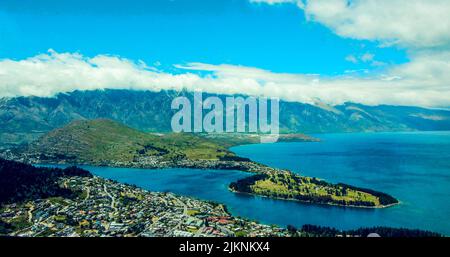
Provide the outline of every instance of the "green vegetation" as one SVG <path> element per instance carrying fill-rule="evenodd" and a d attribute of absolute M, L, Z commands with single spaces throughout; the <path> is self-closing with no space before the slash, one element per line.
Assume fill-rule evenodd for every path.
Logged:
<path fill-rule="evenodd" d="M 247 232 L 245 231 L 239 231 L 235 233 L 236 237 L 243 237 L 247 236 Z"/>
<path fill-rule="evenodd" d="M 308 225 L 303 225 L 301 229 L 296 231 L 301 235 L 305 236 L 322 237 L 337 237 L 335 236 L 348 237 L 346 236 L 353 237 L 355 236 L 360 237 L 366 237 L 370 234 L 376 233 L 381 237 L 385 238 L 394 237 L 398 238 L 425 237 L 443 237 L 438 233 L 415 229 L 414 229 L 383 227 L 359 228 L 354 230 L 342 231 L 334 228 L 312 225 L 306 224 Z M 290 226 L 290 230 L 296 230 L 294 227 Z"/>
<path fill-rule="evenodd" d="M 236 236 L 307 236 L 318 237 L 352 236 L 365 237 L 371 233 L 376 233 L 383 237 L 440 237 L 440 234 L 426 231 L 400 228 L 377 227 L 343 231 L 332 228 L 305 225 L 300 229 L 288 225 L 287 230 L 273 226 L 262 225 L 255 222 L 237 217 L 230 217 L 225 206 L 213 202 L 209 203 L 170 194 L 146 192 L 135 187 L 122 184 L 92 176 L 86 171 L 75 168 L 59 169 L 43 168 L 0 159 L 0 186 L 11 185 L 8 189 L 18 194 L 13 198 L 0 205 L 0 235 L 22 235 L 46 237 L 51 236 L 98 236 L 102 235 L 113 236 L 136 236 L 146 229 L 142 224 L 150 219 L 154 223 L 158 223 L 158 236 L 172 235 L 173 231 L 181 228 L 177 225 L 181 223 L 184 231 L 192 233 L 199 232 L 225 236 L 230 234 L 220 233 L 227 230 L 214 230 L 218 226 L 232 226 L 230 230 Z M 374 192 L 367 199 L 377 198 L 380 203 L 383 193 L 362 189 L 358 189 L 342 184 L 332 185 L 314 178 L 306 178 L 286 172 L 274 172 L 265 174 L 258 174 L 237 182 L 233 186 L 235 190 L 253 190 L 257 184 L 270 189 L 269 192 L 279 190 L 285 192 L 301 191 L 302 187 L 310 189 L 319 188 L 318 192 L 334 190 L 349 191 L 348 195 L 364 195 L 364 190 Z M 42 191 L 43 183 L 48 184 L 46 190 L 55 185 L 65 185 L 65 189 L 76 192 L 86 189 L 90 192 L 88 200 L 63 195 L 48 197 L 47 191 Z M 119 223 L 119 231 L 106 229 L 112 222 Z M 111 205 L 114 198 L 119 212 L 111 212 Z M 183 218 L 184 206 L 191 206 L 187 210 L 188 218 Z M 201 225 L 192 224 L 189 220 L 204 221 Z M 200 230 L 203 225 L 210 228 L 207 232 Z M 164 219 L 157 218 L 164 208 Z M 291 186 L 291 189 L 286 191 L 283 185 Z M 94 222 L 105 218 L 104 222 Z M 35 199 L 26 197 L 35 195 Z M 18 199 L 19 194 L 25 198 Z M 386 194 L 384 202 L 389 199 Z M 220 223 L 224 219 L 226 225 Z M 168 219 L 173 221 L 165 224 Z M 1 195 L 3 200 L 7 195 Z M 39 217 L 46 217 L 42 221 Z M 303 186 L 294 186 L 299 183 Z M 59 183 L 53 182 L 60 179 Z"/>
<path fill-rule="evenodd" d="M 202 136 L 224 147 L 228 148 L 239 145 L 252 144 L 257 144 L 261 142 L 261 137 L 263 134 L 234 133 L 233 133 L 213 133 L 209 134 L 202 134 Z M 280 134 L 277 142 L 287 142 L 320 141 L 317 139 L 303 134 L 298 133 L 294 134 Z"/>
<path fill-rule="evenodd" d="M 154 143 L 160 147 L 167 150 L 168 152 L 165 157 L 169 159 L 176 157 L 184 157 L 191 160 L 217 160 L 229 157 L 235 157 L 235 154 L 231 152 L 224 146 L 218 143 L 198 135 L 187 133 L 170 133 L 164 135 L 160 137 L 160 141 Z"/>
<path fill-rule="evenodd" d="M 287 172 L 277 172 L 270 174 L 260 174 L 243 179 L 231 184 L 230 188 L 235 191 L 260 195 L 276 198 L 286 199 L 325 204 L 333 204 L 345 206 L 372 207 L 382 207 L 399 202 L 395 198 L 383 193 L 371 190 L 353 187 L 343 184 L 334 185 L 315 178 L 303 177 L 293 173 Z"/>
<path fill-rule="evenodd" d="M 26 215 L 21 215 L 11 220 L 9 224 L 10 224 L 12 229 L 15 230 L 19 230 L 27 227 L 31 225 L 28 221 Z"/>
<path fill-rule="evenodd" d="M 65 215 L 55 215 L 54 218 L 54 220 L 58 222 L 65 223 L 67 220 L 67 216 Z"/>
<path fill-rule="evenodd" d="M 210 168 L 221 169 L 235 169 L 257 173 L 258 175 L 237 182 L 230 185 L 233 190 L 276 198 L 289 199 L 317 203 L 364 207 L 382 207 L 399 202 L 392 197 L 376 191 L 358 188 L 343 184 L 334 185 L 317 179 L 304 177 L 255 163 L 248 159 L 237 156 L 227 148 L 241 144 L 260 143 L 260 135 L 254 134 L 203 134 L 181 133 L 155 134 L 142 132 L 110 120 L 104 119 L 85 121 L 76 121 L 63 128 L 54 130 L 39 139 L 28 148 L 26 155 L 33 157 L 39 162 L 50 163 L 59 162 L 114 166 L 149 167 L 155 168 L 168 167 Z M 301 134 L 286 134 L 280 136 L 280 141 L 314 141 L 314 139 Z M 122 196 L 121 201 L 132 203 L 134 199 Z"/>
<path fill-rule="evenodd" d="M 250 161 L 245 158 L 238 157 L 227 148 L 241 144 L 260 143 L 260 136 L 255 134 L 209 134 L 175 133 L 159 134 L 142 132 L 113 121 L 105 119 L 75 121 L 62 128 L 51 131 L 30 145 L 26 151 L 27 153 L 38 157 L 42 161 L 48 160 L 50 162 L 62 160 L 71 163 L 87 163 L 95 165 L 106 165 L 112 162 L 126 163 L 149 157 L 158 158 L 159 161 L 188 160 L 213 160 L 236 161 Z M 280 141 L 298 141 L 315 140 L 302 134 L 287 134 L 280 136 Z"/>
<path fill-rule="evenodd" d="M 63 206 L 67 206 L 68 204 L 64 199 L 63 197 L 59 196 L 57 197 L 52 197 L 48 198 L 49 202 L 51 202 L 53 204 L 59 204 Z"/>
<path fill-rule="evenodd" d="M 153 156 L 158 157 L 162 160 L 184 159 L 195 160 L 218 160 L 224 158 L 229 158 L 235 156 L 232 152 L 228 151 L 226 147 L 204 137 L 192 134 L 184 133 L 154 134 L 141 132 L 134 129 L 110 120 L 102 119 L 97 120 L 83 121 L 77 121 L 73 122 L 67 126 L 50 132 L 29 146 L 27 153 L 39 155 L 41 160 L 64 160 L 79 163 L 101 164 L 107 162 L 130 162 L 138 158 Z"/>
<path fill-rule="evenodd" d="M 199 212 L 200 214 L 200 211 L 195 209 L 188 209 L 187 211 L 187 215 L 192 216 L 194 216 L 198 214 Z"/>
<path fill-rule="evenodd" d="M 65 176 L 92 176 L 89 172 L 73 167 L 64 169 L 50 168 L 36 167 L 29 165 L 11 161 L 0 159 L 0 204 L 9 203 L 20 202 L 31 199 L 47 198 L 52 197 L 51 200 L 57 202 L 65 201 L 57 196 L 69 197 L 73 197 L 75 193 L 58 185 L 58 178 Z"/>

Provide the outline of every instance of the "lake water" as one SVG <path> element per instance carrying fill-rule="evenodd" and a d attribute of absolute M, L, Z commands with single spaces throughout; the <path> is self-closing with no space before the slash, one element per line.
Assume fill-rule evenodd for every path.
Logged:
<path fill-rule="evenodd" d="M 378 133 L 356 134 L 333 134 L 315 135 L 323 141 L 317 142 L 246 145 L 232 148 L 237 154 L 271 166 L 290 169 L 301 174 L 325 179 L 331 182 L 341 182 L 382 191 L 392 195 L 401 201 L 400 205 L 383 209 L 363 209 L 307 204 L 297 202 L 278 200 L 232 193 L 227 188 L 228 184 L 249 175 L 239 171 L 225 171 L 182 169 L 171 169 L 155 170 L 97 167 L 84 166 L 96 175 L 139 186 L 146 189 L 156 191 L 168 191 L 226 204 L 232 214 L 245 217 L 269 224 L 300 226 L 304 224 L 312 224 L 347 229 L 357 228 L 363 226 L 388 226 L 426 229 L 450 235 L 450 132 L 430 132 L 428 133 Z"/>
<path fill-rule="evenodd" d="M 327 225 L 343 228 L 351 228 L 361 226 L 380 225 L 426 229 L 450 235 L 450 132 L 415 132 L 413 133 L 372 133 L 350 134 L 332 134 L 316 135 L 322 142 L 296 143 L 283 143 L 267 145 L 249 145 L 237 147 L 232 149 L 238 154 L 269 165 L 281 168 L 287 168 L 304 175 L 322 178 L 332 182 L 342 182 L 357 186 L 369 188 L 388 193 L 400 200 L 401 204 L 391 208 L 372 210 L 339 209 L 333 208 L 315 207 L 301 216 L 305 222 L 316 224 Z"/>

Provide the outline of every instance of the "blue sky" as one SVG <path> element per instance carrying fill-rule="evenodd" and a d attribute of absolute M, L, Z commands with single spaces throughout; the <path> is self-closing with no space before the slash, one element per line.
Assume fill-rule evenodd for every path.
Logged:
<path fill-rule="evenodd" d="M 250 3 L 245 0 L 234 1 L 226 0 L 202 1 L 171 1 L 167 0 L 151 1 L 64 1 L 15 1 L 3 0 L 0 5 L 0 23 L 9 25 L 1 27 L 0 54 L 1 58 L 11 58 L 20 59 L 46 52 L 50 48 L 58 52 L 79 52 L 86 56 L 94 56 L 100 54 L 111 54 L 135 60 L 142 60 L 149 64 L 160 62 L 163 69 L 170 69 L 171 65 L 189 62 L 200 62 L 216 64 L 224 63 L 256 67 L 277 72 L 302 73 L 314 73 L 327 75 L 340 74 L 348 70 L 370 69 L 375 70 L 381 68 L 368 62 L 353 63 L 346 60 L 346 56 L 355 55 L 373 54 L 378 61 L 390 64 L 404 63 L 407 59 L 405 51 L 396 47 L 379 48 L 375 42 L 347 39 L 338 36 L 320 24 L 306 22 L 304 14 L 294 5 L 282 5 L 274 6 Z"/>
<path fill-rule="evenodd" d="M 61 92 L 110 88 L 120 88 L 140 90 L 187 89 L 229 94 L 243 93 L 256 96 L 277 97 L 290 101 L 336 105 L 351 101 L 371 105 L 388 104 L 446 108 L 450 105 L 450 2 L 446 0 L 252 0 L 162 0 L 143 1 L 131 0 L 88 1 L 84 0 L 25 0 L 19 1 L 1 0 L 0 8 L 0 97 L 10 97 L 22 95 L 52 96 Z"/>

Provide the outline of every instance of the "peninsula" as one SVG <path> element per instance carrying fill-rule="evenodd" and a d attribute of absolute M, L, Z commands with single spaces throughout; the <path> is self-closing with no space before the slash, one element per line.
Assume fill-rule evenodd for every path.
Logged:
<path fill-rule="evenodd" d="M 176 167 L 181 168 L 217 169 L 238 170 L 255 174 L 230 184 L 229 189 L 235 192 L 252 194 L 281 199 L 296 200 L 304 202 L 345 206 L 378 208 L 390 206 L 399 202 L 395 198 L 384 193 L 368 189 L 359 188 L 343 184 L 333 184 L 314 178 L 303 177 L 291 171 L 273 168 L 236 155 L 227 148 L 232 146 L 259 142 L 259 135 L 237 134 L 203 134 L 177 133 L 159 134 L 142 132 L 110 120 L 104 119 L 97 120 L 83 120 L 75 121 L 64 127 L 52 131 L 28 145 L 21 148 L 1 152 L 0 157 L 21 162 L 35 164 L 61 164 L 145 168 L 152 169 Z M 300 134 L 280 135 L 280 141 L 316 141 L 316 139 Z"/>
<path fill-rule="evenodd" d="M 442 235 L 433 232 L 411 229 L 380 227 L 343 231 L 332 228 L 315 226 L 307 224 L 298 229 L 292 226 L 284 228 L 260 223 L 231 215 L 224 205 L 169 193 L 147 191 L 137 187 L 94 176 L 88 171 L 76 167 L 60 168 L 37 167 L 0 158 L 0 188 L 5 189 L 0 191 L 0 236 L 51 237 L 171 237 L 225 237 L 331 237 L 365 237 L 374 232 L 385 237 L 438 237 Z"/>

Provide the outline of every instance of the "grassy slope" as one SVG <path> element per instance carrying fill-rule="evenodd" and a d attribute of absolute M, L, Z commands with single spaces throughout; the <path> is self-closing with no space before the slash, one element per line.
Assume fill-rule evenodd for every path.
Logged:
<path fill-rule="evenodd" d="M 166 158 L 174 158 L 178 156 L 185 157 L 189 159 L 218 159 L 227 155 L 234 155 L 224 147 L 204 138 L 191 134 L 152 134 L 141 132 L 110 120 L 100 119 L 101 120 L 80 121 L 76 121 L 62 128 L 50 132 L 38 140 L 30 146 L 30 151 L 51 155 L 56 155 L 63 159 L 71 159 L 82 161 L 97 162 L 106 160 L 127 161 L 132 161 L 135 157 L 144 156 L 152 156 L 157 155 Z"/>
<path fill-rule="evenodd" d="M 203 134 L 181 133 L 153 134 L 142 132 L 113 121 L 105 119 L 75 121 L 64 127 L 52 131 L 43 136 L 31 145 L 30 150 L 34 152 L 57 156 L 61 159 L 70 159 L 95 163 L 112 160 L 124 162 L 131 161 L 136 157 L 151 156 L 161 156 L 168 159 L 179 158 L 194 160 L 216 160 L 236 155 L 227 149 L 232 146 L 244 144 L 259 143 L 260 138 L 256 135 L 240 134 Z M 301 140 L 314 140 L 301 134 L 280 135 L 280 141 Z"/>

